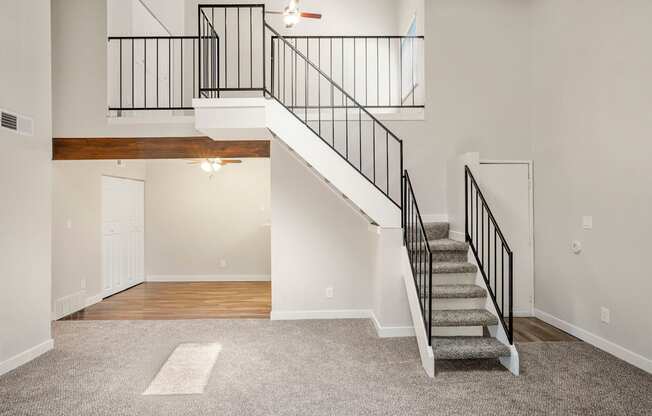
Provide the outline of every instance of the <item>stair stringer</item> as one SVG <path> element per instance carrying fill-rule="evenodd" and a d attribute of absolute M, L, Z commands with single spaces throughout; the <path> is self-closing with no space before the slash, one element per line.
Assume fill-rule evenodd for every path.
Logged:
<path fill-rule="evenodd" d="M 401 215 L 399 207 L 390 201 L 387 197 L 359 172 L 303 123 L 292 113 L 274 99 L 266 99 L 266 126 L 298 155 L 312 166 L 315 171 L 325 178 L 378 225 L 385 228 L 401 228 Z"/>
<path fill-rule="evenodd" d="M 421 311 L 418 295 L 408 253 L 406 247 L 402 247 L 401 253 L 402 273 L 404 280 L 411 315 L 422 365 L 426 373 L 429 377 L 433 378 L 435 374 L 435 365 L 434 352 L 432 347 L 429 343 L 427 332 Z"/>
<path fill-rule="evenodd" d="M 518 351 L 514 345 L 509 343 L 507 335 L 501 323 L 499 321 L 498 325 L 490 326 L 488 328 L 490 335 L 502 343 L 510 348 L 510 357 L 500 357 L 499 359 L 500 363 L 512 373 L 517 376 L 520 374 L 520 364 Z M 487 295 L 484 308 L 497 317 L 499 316 L 498 312 L 489 294 L 489 290 L 483 277 L 479 266 L 470 249 L 469 248 L 468 262 L 476 265 L 478 269 L 476 276 L 475 284 L 487 290 Z"/>

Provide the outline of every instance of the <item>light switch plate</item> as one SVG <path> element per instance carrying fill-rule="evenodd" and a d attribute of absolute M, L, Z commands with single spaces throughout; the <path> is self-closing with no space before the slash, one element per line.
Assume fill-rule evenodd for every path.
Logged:
<path fill-rule="evenodd" d="M 582 219 L 582 223 L 583 229 L 588 230 L 592 229 L 593 227 L 593 217 L 591 216 L 583 216 Z"/>

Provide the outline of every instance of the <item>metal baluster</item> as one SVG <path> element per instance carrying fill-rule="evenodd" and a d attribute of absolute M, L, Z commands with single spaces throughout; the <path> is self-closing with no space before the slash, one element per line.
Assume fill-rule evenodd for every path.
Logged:
<path fill-rule="evenodd" d="M 385 129 L 386 131 L 386 177 L 387 175 L 386 181 L 387 193 L 389 196 L 389 184 L 390 186 L 389 179 L 389 142 L 388 137 L 389 139 L 389 134 L 387 129 Z"/>
<path fill-rule="evenodd" d="M 240 8 L 238 7 L 236 8 L 237 14 L 237 67 L 238 71 L 237 76 L 237 80 L 238 90 L 240 87 L 240 71 L 241 73 L 240 63 L 241 59 L 240 58 Z"/>
<path fill-rule="evenodd" d="M 332 132 L 332 143 L 333 149 L 335 146 L 334 140 L 335 132 L 335 120 L 334 89 L 334 85 L 331 81 L 331 99 L 330 104 L 331 102 Z M 329 75 L 332 80 L 333 74 L 333 39 L 331 36 L 330 41 L 330 71 Z"/>
<path fill-rule="evenodd" d="M 373 181 L 375 185 L 376 183 L 376 135 L 375 128 L 376 124 L 375 120 L 373 121 L 372 121 L 373 141 L 372 147 L 373 149 Z"/>
<path fill-rule="evenodd" d="M 122 76 L 123 68 L 122 57 L 123 53 L 122 48 L 122 39 L 119 39 L 119 63 L 120 67 L 119 76 L 120 91 L 119 95 L 120 99 L 120 104 L 119 106 L 122 110 L 123 106 L 123 101 L 122 97 L 123 91 L 123 74 Z"/>
<path fill-rule="evenodd" d="M 132 88 L 131 95 L 131 107 L 135 109 L 134 88 L 134 77 L 135 79 L 134 70 L 134 40 L 132 37 L 131 42 L 131 90 Z"/>
<path fill-rule="evenodd" d="M 365 37 L 365 78 L 364 76 L 365 84 L 365 106 L 368 106 L 368 39 L 369 38 Z"/>
<path fill-rule="evenodd" d="M 392 39 L 388 38 L 388 72 L 389 88 L 388 93 L 389 97 L 388 99 L 390 108 L 391 106 L 391 40 Z"/>
<path fill-rule="evenodd" d="M 147 41 L 144 37 L 143 41 L 144 47 L 144 70 L 143 74 L 144 88 L 144 108 L 147 108 Z"/>
<path fill-rule="evenodd" d="M 249 15 L 250 37 L 250 88 L 253 88 L 253 35 L 252 12 L 252 7 L 249 7 Z M 272 87 L 272 94 L 273 92 L 273 63 L 271 69 L 272 73 L 271 77 Z M 273 44 L 273 39 L 272 44 L 271 55 L 273 60 L 274 55 Z M 264 41 L 264 33 L 263 35 L 263 43 Z M 263 54 L 263 61 L 265 58 Z"/>

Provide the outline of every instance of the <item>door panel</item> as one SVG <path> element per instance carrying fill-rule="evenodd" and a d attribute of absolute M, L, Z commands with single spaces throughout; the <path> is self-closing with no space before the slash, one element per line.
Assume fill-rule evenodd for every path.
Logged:
<path fill-rule="evenodd" d="M 106 297 L 144 281 L 144 183 L 141 181 L 103 176 L 102 181 L 102 202 L 103 286 L 103 296 Z"/>
<path fill-rule="evenodd" d="M 529 165 L 525 163 L 501 163 L 481 162 L 478 182 L 495 218 L 514 254 L 514 287 L 513 308 L 515 315 L 532 315 L 533 311 L 534 290 L 532 260 L 531 210 L 530 187 L 531 180 Z M 497 262 L 501 263 L 500 255 Z"/>

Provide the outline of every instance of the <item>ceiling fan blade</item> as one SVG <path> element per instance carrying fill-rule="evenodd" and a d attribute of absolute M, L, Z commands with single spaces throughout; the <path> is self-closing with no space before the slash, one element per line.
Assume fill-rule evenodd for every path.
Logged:
<path fill-rule="evenodd" d="M 322 18 L 322 14 L 318 13 L 304 12 L 299 12 L 300 16 L 305 18 L 320 19 Z"/>
<path fill-rule="evenodd" d="M 242 163 L 242 160 L 232 159 L 228 160 L 221 160 L 219 163 L 223 165 L 230 164 L 237 164 Z"/>
<path fill-rule="evenodd" d="M 266 14 L 271 14 L 282 15 L 285 13 L 281 11 L 265 11 Z"/>

